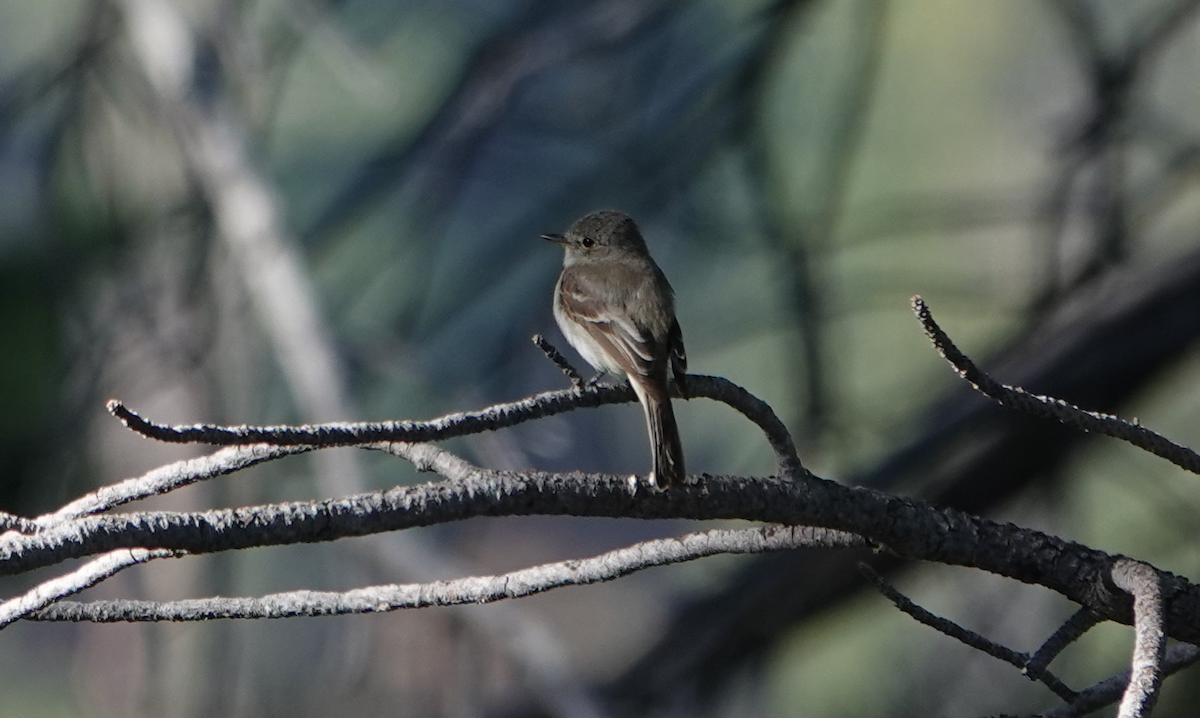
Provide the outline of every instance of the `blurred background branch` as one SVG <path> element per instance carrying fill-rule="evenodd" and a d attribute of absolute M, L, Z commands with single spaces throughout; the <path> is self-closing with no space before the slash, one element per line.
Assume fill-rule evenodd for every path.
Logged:
<path fill-rule="evenodd" d="M 527 340 L 540 331 L 557 344 L 548 306 L 559 257 L 537 238 L 591 209 L 616 206 L 636 216 L 675 288 L 693 370 L 743 383 L 782 413 L 814 471 L 1005 518 L 1195 577 L 1200 486 L 1160 459 L 997 410 L 955 383 L 908 314 L 908 296 L 923 294 L 957 342 L 998 380 L 1141 421 L 1187 446 L 1200 446 L 1200 357 L 1195 353 L 1200 284 L 1200 23 L 1195 0 L 828 1 L 426 0 L 51 0 L 0 5 L 0 326 L 0 510 L 34 516 L 93 488 L 196 454 L 127 437 L 102 410 L 113 394 L 167 422 L 263 423 L 427 417 L 563 386 L 564 379 Z M 721 715 L 964 715 L 1042 710 L 1046 697 L 1021 678 L 935 639 L 861 594 L 852 558 L 803 553 L 708 561 L 527 601 L 518 620 L 494 606 L 286 625 L 12 627 L 0 648 L 14 706 L 34 699 L 46 712 L 133 715 L 388 714 L 425 715 L 567 714 L 599 695 L 614 697 L 603 710 Z M 560 560 L 680 532 L 680 525 L 547 518 L 467 522 L 422 533 L 420 546 L 366 538 L 328 555 L 295 548 L 134 567 L 107 582 L 154 600 L 442 578 Z M 490 468 L 635 472 L 645 460 L 637 409 L 619 406 L 453 443 L 472 460 Z M 876 556 L 871 565 L 931 609 L 1019 650 L 1032 650 L 1073 608 L 1041 592 L 946 568 L 890 565 Z M 385 462 L 321 451 L 247 480 L 220 479 L 157 500 L 177 510 L 325 495 L 332 484 L 377 488 L 419 480 Z M 679 408 L 689 468 L 715 473 L 770 473 L 754 433 L 693 401 Z M 1118 671 L 1127 659 L 1126 633 L 1097 627 L 1055 661 L 1064 681 Z M 1156 715 L 1189 710 L 1199 696 L 1186 671 L 1166 684 Z"/>

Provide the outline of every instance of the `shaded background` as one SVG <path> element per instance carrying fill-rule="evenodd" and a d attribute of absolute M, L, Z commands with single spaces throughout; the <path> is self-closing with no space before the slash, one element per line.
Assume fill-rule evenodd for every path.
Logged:
<path fill-rule="evenodd" d="M 1200 3 L 1095 1 L 551 1 L 7 0 L 0 16 L 0 509 L 30 514 L 196 451 L 152 444 L 123 432 L 102 408 L 113 395 L 158 421 L 252 423 L 434 417 L 565 385 L 528 338 L 539 331 L 562 346 L 548 306 L 561 252 L 537 238 L 598 207 L 633 213 L 675 288 L 692 371 L 729 377 L 769 402 L 795 432 L 805 462 L 820 475 L 932 498 L 1198 576 L 1196 478 L 1123 446 L 1004 415 L 958 387 L 909 314 L 908 297 L 923 294 L 950 335 L 1001 379 L 1131 417 L 1188 445 L 1200 445 L 1200 268 Z M 373 715 L 964 715 L 1045 710 L 1053 696 L 1015 673 L 916 624 L 858 585 L 851 555 L 798 555 L 708 560 L 508 604 L 335 619 L 194 625 L 14 626 L 0 640 L 1 714 L 26 716 Z M 472 521 L 413 534 L 200 558 L 133 569 L 91 594 L 167 599 L 414 581 L 515 568 L 691 530 L 691 523 L 534 518 Z M 644 472 L 648 459 L 639 409 L 626 406 L 585 411 L 450 445 L 492 468 Z M 1028 652 L 1073 610 L 1063 598 L 971 570 L 880 564 L 916 602 Z M 286 460 L 146 503 L 178 510 L 328 496 L 422 480 L 396 460 L 342 450 Z M 751 474 L 773 470 L 765 440 L 725 408 L 693 401 L 678 408 L 691 471 Z M 1128 662 L 1129 629 L 1099 627 L 1053 666 L 1077 690 Z M 1195 675 L 1170 679 L 1158 715 L 1182 714 L 1198 700 Z"/>

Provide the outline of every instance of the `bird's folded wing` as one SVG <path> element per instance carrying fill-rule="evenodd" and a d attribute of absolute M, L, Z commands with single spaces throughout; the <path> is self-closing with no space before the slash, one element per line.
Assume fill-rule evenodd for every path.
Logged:
<path fill-rule="evenodd" d="M 588 292 L 585 283 L 575 274 L 569 273 L 564 276 L 561 284 L 560 301 L 565 314 L 586 330 L 591 338 L 599 344 L 618 364 L 627 375 L 646 377 L 652 375 L 658 348 L 653 336 L 650 332 L 638 326 L 622 312 L 595 299 L 593 292 Z"/>

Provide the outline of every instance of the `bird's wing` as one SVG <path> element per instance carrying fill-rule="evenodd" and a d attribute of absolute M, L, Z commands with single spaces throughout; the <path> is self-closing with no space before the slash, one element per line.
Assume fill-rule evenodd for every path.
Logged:
<path fill-rule="evenodd" d="M 682 333 L 678 320 L 673 320 L 668 338 L 670 349 L 671 372 L 681 395 L 686 399 L 689 395 L 685 379 L 687 367 L 687 359 L 682 337 Z"/>
<path fill-rule="evenodd" d="M 653 334 L 630 319 L 622 306 L 612 306 L 596 298 L 599 293 L 589 286 L 588 279 L 579 273 L 567 270 L 562 277 L 560 296 L 560 302 L 565 314 L 582 327 L 588 334 L 628 376 L 648 377 L 657 369 L 655 360 L 659 346 Z"/>

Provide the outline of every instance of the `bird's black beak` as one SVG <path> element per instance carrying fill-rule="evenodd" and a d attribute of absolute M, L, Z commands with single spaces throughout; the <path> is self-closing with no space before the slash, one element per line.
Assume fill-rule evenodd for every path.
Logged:
<path fill-rule="evenodd" d="M 561 244 L 565 244 L 566 242 L 564 235 L 560 234 L 542 234 L 541 237 L 546 240 Z"/>

